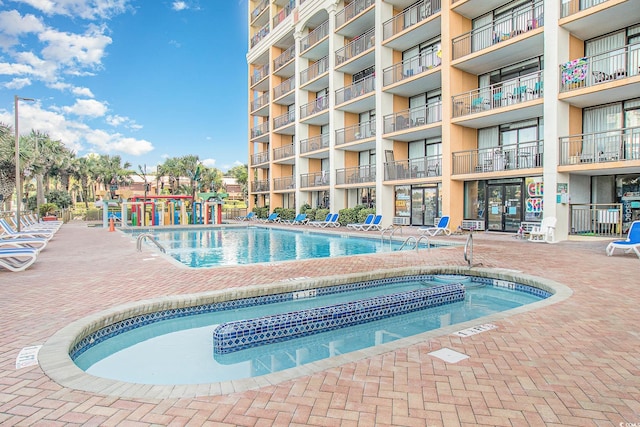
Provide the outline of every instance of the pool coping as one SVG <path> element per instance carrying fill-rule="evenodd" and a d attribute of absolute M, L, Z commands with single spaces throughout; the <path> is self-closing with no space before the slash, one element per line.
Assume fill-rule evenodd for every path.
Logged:
<path fill-rule="evenodd" d="M 493 322 L 561 302 L 570 297 L 573 291 L 566 285 L 540 277 L 524 274 L 517 270 L 455 266 L 426 266 L 379 270 L 363 273 L 329 276 L 311 279 L 304 278 L 216 291 L 162 297 L 123 304 L 85 317 L 71 323 L 50 337 L 39 351 L 38 361 L 44 373 L 61 386 L 103 395 L 134 398 L 177 398 L 220 395 L 260 388 L 299 378 L 352 362 L 425 342 L 432 338 L 451 334 L 461 330 L 489 322 Z M 262 295 L 272 294 L 381 278 L 418 274 L 434 275 L 439 274 L 456 274 L 499 279 L 536 287 L 552 293 L 551 297 L 524 306 L 441 328 L 373 347 L 329 358 L 259 377 L 204 384 L 167 385 L 137 384 L 97 377 L 86 373 L 73 362 L 69 354 L 74 345 L 83 337 L 97 330 L 121 320 L 157 311 Z"/>

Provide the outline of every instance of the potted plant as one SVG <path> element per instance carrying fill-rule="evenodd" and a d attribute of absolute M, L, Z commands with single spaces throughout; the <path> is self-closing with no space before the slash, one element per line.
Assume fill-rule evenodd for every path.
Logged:
<path fill-rule="evenodd" d="M 57 205 L 53 203 L 45 203 L 40 206 L 39 210 L 39 214 L 41 218 L 45 221 L 50 220 L 55 220 L 57 219 L 56 214 L 55 214 L 58 209 Z"/>

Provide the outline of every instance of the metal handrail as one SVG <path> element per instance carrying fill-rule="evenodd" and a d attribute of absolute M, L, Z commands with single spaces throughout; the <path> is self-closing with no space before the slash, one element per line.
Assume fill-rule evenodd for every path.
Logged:
<path fill-rule="evenodd" d="M 394 224 L 390 224 L 390 225 L 384 228 L 381 233 L 381 241 L 385 242 L 384 241 L 384 237 L 387 231 L 390 231 L 389 236 L 389 241 L 391 242 L 395 231 L 398 227 L 397 228 Z"/>
<path fill-rule="evenodd" d="M 473 263 L 472 261 L 473 257 L 473 233 L 470 233 L 467 238 L 467 240 L 464 247 L 464 257 L 465 261 L 467 261 L 469 267 L 471 267 Z"/>
<path fill-rule="evenodd" d="M 158 242 L 155 240 L 155 236 L 151 233 L 143 233 L 138 236 L 136 246 L 138 252 L 142 252 L 142 242 L 145 238 L 149 240 L 155 244 L 159 249 L 162 253 L 166 253 L 166 249 Z"/>
<path fill-rule="evenodd" d="M 414 242 L 414 248 L 417 252 L 419 249 L 419 244 L 422 240 L 426 240 L 427 244 L 427 249 L 429 249 L 430 248 L 428 236 L 422 235 L 417 238 L 414 236 L 410 236 L 406 239 L 398 250 L 402 250 L 412 239 Z"/>

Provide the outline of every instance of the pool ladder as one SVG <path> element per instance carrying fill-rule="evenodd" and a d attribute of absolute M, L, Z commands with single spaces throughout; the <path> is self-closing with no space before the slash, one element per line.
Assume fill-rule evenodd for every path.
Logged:
<path fill-rule="evenodd" d="M 137 251 L 141 252 L 142 250 L 142 244 L 143 240 L 147 239 L 154 243 L 159 249 L 162 253 L 166 253 L 166 249 L 158 242 L 155 240 L 155 236 L 151 233 L 142 233 L 144 234 L 140 234 L 137 238 Z"/>
<path fill-rule="evenodd" d="M 419 245 L 422 240 L 426 240 L 427 249 L 431 248 L 430 247 L 429 240 L 428 236 L 420 235 L 422 236 L 417 237 L 417 238 L 414 236 L 410 236 L 406 239 L 398 250 L 401 250 L 411 242 L 413 241 L 414 245 L 414 248 L 417 252 L 420 247 Z"/>
<path fill-rule="evenodd" d="M 381 235 L 381 239 L 384 243 L 385 237 L 388 231 L 389 233 L 389 242 L 391 243 L 394 234 L 396 230 L 400 230 L 401 234 L 402 232 L 402 228 L 393 224 L 391 224 L 382 230 Z"/>

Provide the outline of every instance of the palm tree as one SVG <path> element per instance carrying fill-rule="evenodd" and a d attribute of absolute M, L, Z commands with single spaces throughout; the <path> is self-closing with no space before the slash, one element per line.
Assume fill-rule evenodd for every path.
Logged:
<path fill-rule="evenodd" d="M 12 128 L 7 125 L 0 124 L 0 195 L 2 198 L 3 202 L 8 204 L 14 191 L 16 181 L 15 172 L 15 158 L 14 143 L 15 141 L 12 136 Z"/>

